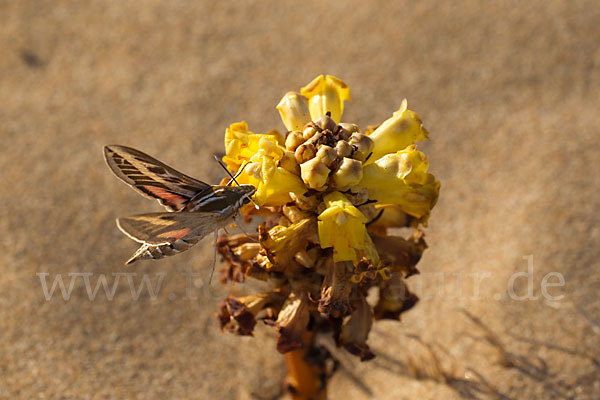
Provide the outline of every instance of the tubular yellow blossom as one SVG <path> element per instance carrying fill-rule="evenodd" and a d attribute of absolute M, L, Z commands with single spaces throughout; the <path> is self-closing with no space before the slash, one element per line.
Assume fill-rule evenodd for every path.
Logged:
<path fill-rule="evenodd" d="M 404 150 L 384 156 L 372 164 L 363 167 L 363 178 L 356 188 L 368 188 L 369 199 L 374 199 L 383 204 L 397 204 L 405 212 L 418 218 L 423 218 L 424 223 L 430 211 L 435 204 L 439 195 L 440 183 L 432 174 L 427 173 L 428 163 L 424 154 L 416 150 L 416 146 L 410 146 Z"/>
<path fill-rule="evenodd" d="M 276 107 L 280 114 L 282 120 L 288 131 L 301 130 L 307 123 L 311 122 L 311 118 L 308 103 L 308 99 L 299 93 L 295 92 L 287 92 Z"/>
<path fill-rule="evenodd" d="M 278 225 L 267 231 L 265 228 L 261 228 L 260 243 L 265 250 L 267 256 L 272 263 L 284 266 L 289 264 L 292 259 L 298 252 L 303 251 L 308 247 L 309 243 L 316 243 L 317 229 L 316 219 L 314 217 L 302 220 L 287 227 Z"/>
<path fill-rule="evenodd" d="M 387 154 L 397 152 L 418 141 L 428 139 L 428 132 L 423 125 L 419 115 L 413 111 L 407 109 L 407 102 L 405 98 L 399 110 L 393 113 L 393 116 L 385 121 L 371 133 L 369 137 L 374 141 L 373 153 L 366 164 L 371 163 L 376 160 Z"/>
<path fill-rule="evenodd" d="M 260 143 L 263 142 L 262 149 L 264 154 L 266 150 L 265 145 L 273 151 L 273 147 L 267 145 L 265 141 L 269 142 L 275 147 L 281 147 L 281 143 L 279 143 L 279 138 L 274 134 L 256 134 L 249 131 L 246 122 L 242 121 L 230 125 L 225 134 L 225 145 L 226 153 L 223 160 L 231 171 L 237 171 L 243 163 L 250 160 L 258 153 L 261 148 Z"/>
<path fill-rule="evenodd" d="M 409 217 L 398 205 L 392 204 L 375 204 L 374 207 L 379 214 L 381 212 L 380 217 L 369 226 L 369 230 L 383 230 L 385 233 L 387 228 L 397 228 L 409 226 Z"/>
<path fill-rule="evenodd" d="M 273 158 L 266 156 L 262 156 L 261 159 L 262 166 L 260 174 L 261 178 L 256 184 L 251 179 L 249 183 L 255 185 L 257 188 L 254 198 L 256 203 L 260 206 L 279 206 L 291 201 L 290 192 L 300 195 L 308 190 L 300 178 L 282 167 L 278 167 Z"/>
<path fill-rule="evenodd" d="M 301 94 L 308 98 L 310 114 L 312 120 L 316 120 L 328 112 L 331 112 L 331 117 L 336 123 L 340 122 L 343 110 L 345 100 L 351 100 L 349 88 L 342 80 L 330 75 L 324 76 L 320 75 L 301 89 Z"/>
<path fill-rule="evenodd" d="M 358 261 L 357 250 L 361 250 L 365 249 L 366 218 L 341 192 L 332 192 L 323 197 L 326 208 L 319 216 L 318 230 L 320 243 L 321 248 L 333 247 L 333 259 L 335 262 L 346 261 Z"/>

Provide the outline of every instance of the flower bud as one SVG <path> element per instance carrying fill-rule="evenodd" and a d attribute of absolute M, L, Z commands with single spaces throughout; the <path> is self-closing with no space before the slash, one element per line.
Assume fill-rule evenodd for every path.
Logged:
<path fill-rule="evenodd" d="M 377 160 L 383 156 L 390 153 L 395 153 L 418 141 L 428 139 L 428 132 L 424 127 L 418 114 L 410 110 L 407 110 L 407 103 L 405 98 L 402 103 L 401 108 L 397 111 L 393 113 L 393 116 L 385 121 L 369 136 L 374 142 L 373 154 L 369 161 L 369 163 Z"/>
<path fill-rule="evenodd" d="M 357 207 L 364 204 L 368 202 L 369 198 L 368 197 L 368 190 L 365 188 L 353 188 L 353 192 L 346 193 L 346 195 L 353 205 L 357 206 Z"/>
<path fill-rule="evenodd" d="M 247 261 L 257 256 L 261 248 L 260 243 L 244 243 L 233 250 L 234 254 L 242 261 Z"/>
<path fill-rule="evenodd" d="M 290 151 L 286 151 L 282 158 L 279 162 L 279 166 L 284 169 L 294 174 L 295 175 L 300 176 L 300 169 L 299 165 L 296 160 L 294 153 Z"/>
<path fill-rule="evenodd" d="M 296 92 L 287 92 L 276 107 L 280 113 L 282 121 L 288 130 L 290 131 L 302 129 L 304 125 L 311 121 L 307 98 Z"/>
<path fill-rule="evenodd" d="M 304 267 L 307 268 L 312 268 L 315 266 L 319 256 L 319 248 L 315 247 L 309 250 L 301 250 L 294 256 L 294 260 Z"/>
<path fill-rule="evenodd" d="M 328 112 L 331 112 L 331 117 L 336 124 L 340 122 L 343 111 L 343 102 L 346 100 L 351 100 L 350 92 L 348 86 L 338 78 L 328 75 L 324 78 L 321 74 L 307 85 L 301 89 L 301 93 L 308 98 L 310 114 L 312 120 L 317 120 Z"/>
<path fill-rule="evenodd" d="M 282 208 L 282 213 L 291 223 L 295 223 L 308 218 L 312 215 L 307 212 L 303 211 L 296 205 L 284 205 Z"/>
<path fill-rule="evenodd" d="M 317 120 L 315 122 L 317 126 L 324 130 L 330 130 L 328 131 L 333 132 L 337 129 L 337 125 L 329 115 L 326 114 L 322 116 Z"/>
<path fill-rule="evenodd" d="M 337 171 L 332 174 L 332 179 L 334 184 L 337 189 L 342 191 L 346 190 L 350 187 L 355 185 L 359 183 L 363 176 L 362 169 L 362 164 L 360 161 L 352 159 L 345 157 Z"/>
<path fill-rule="evenodd" d="M 287 136 L 285 141 L 285 145 L 286 149 L 293 152 L 294 151 L 303 143 L 305 139 L 304 139 L 301 131 L 295 130 L 296 131 L 291 131 Z"/>
<path fill-rule="evenodd" d="M 312 124 L 308 124 L 304 129 L 302 132 L 303 137 L 306 141 L 307 140 L 313 137 L 318 131 L 318 129 Z"/>
<path fill-rule="evenodd" d="M 340 134 L 342 139 L 344 140 L 348 140 L 350 136 L 354 133 L 360 133 L 360 129 L 359 129 L 358 125 L 351 123 L 340 123 L 339 125 L 341 128 Z"/>
<path fill-rule="evenodd" d="M 348 142 L 355 147 L 355 150 L 351 157 L 360 161 L 365 161 L 372 151 L 373 147 L 373 142 L 371 138 L 365 135 L 358 133 L 353 133 Z"/>
<path fill-rule="evenodd" d="M 336 143 L 336 151 L 339 158 L 350 157 L 354 149 L 353 148 L 346 140 L 341 140 Z"/>
<path fill-rule="evenodd" d="M 312 189 L 322 189 L 326 185 L 328 177 L 330 171 L 327 167 L 319 158 L 313 158 L 300 165 L 301 171 L 301 175 L 302 179 L 307 186 Z"/>
<path fill-rule="evenodd" d="M 301 145 L 296 149 L 295 153 L 295 157 L 299 165 L 309 160 L 314 158 L 316 154 L 316 149 L 314 145 L 310 143 L 308 144 L 307 145 L 306 143 Z"/>
<path fill-rule="evenodd" d="M 305 210 L 309 211 L 315 209 L 319 203 L 317 196 L 311 195 L 307 195 L 307 193 L 298 194 L 296 193 L 290 193 L 290 196 L 293 202 L 297 205 L 300 210 Z"/>
<path fill-rule="evenodd" d="M 327 167 L 331 169 L 332 165 L 337 159 L 337 153 L 335 149 L 329 146 L 323 145 L 322 144 L 319 148 L 315 157 L 321 160 Z"/>

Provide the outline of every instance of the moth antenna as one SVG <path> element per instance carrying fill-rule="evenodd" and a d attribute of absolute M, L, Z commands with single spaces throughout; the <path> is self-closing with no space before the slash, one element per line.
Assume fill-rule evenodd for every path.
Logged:
<path fill-rule="evenodd" d="M 230 186 L 232 182 L 235 182 L 239 187 L 239 183 L 235 179 L 243 172 L 245 167 L 250 163 L 249 161 L 242 165 L 238 172 L 235 175 L 235 176 L 231 174 L 224 163 L 219 159 L 217 155 L 214 156 L 215 159 L 223 168 L 231 178 L 229 182 L 228 182 L 226 186 Z M 252 203 L 257 210 L 260 208 L 249 195 L 248 198 L 251 203 Z"/>
<path fill-rule="evenodd" d="M 235 176 L 232 177 L 233 182 L 234 180 L 239 186 L 239 183 L 234 179 L 237 178 L 244 170 L 244 168 L 250 163 L 249 161 L 242 165 L 242 166 L 238 172 L 237 172 Z"/>
<path fill-rule="evenodd" d="M 210 276 L 209 281 L 209 285 L 211 284 L 215 268 L 216 263 L 217 251 L 218 227 L 214 232 L 214 251 L 212 267 Z"/>
<path fill-rule="evenodd" d="M 226 186 L 230 186 L 232 182 L 235 182 L 239 187 L 239 183 L 235 180 L 243 171 L 245 167 L 249 162 L 248 161 L 245 165 L 244 163 L 238 172 L 237 172 L 235 176 L 231 174 L 226 165 L 219 159 L 217 155 L 214 156 L 215 159 L 219 164 L 226 172 L 230 177 L 231 178 L 229 182 L 228 182 Z"/>

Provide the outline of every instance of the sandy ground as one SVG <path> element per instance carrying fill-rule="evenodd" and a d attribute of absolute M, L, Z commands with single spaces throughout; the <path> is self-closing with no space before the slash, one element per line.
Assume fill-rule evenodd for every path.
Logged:
<path fill-rule="evenodd" d="M 216 183 L 224 176 L 211 157 L 222 150 L 222 134 L 229 123 L 245 119 L 255 132 L 283 128 L 274 107 L 285 91 L 296 90 L 319 73 L 331 73 L 351 85 L 354 101 L 348 105 L 344 118 L 364 126 L 382 121 L 406 98 L 431 132 L 431 141 L 421 146 L 430 158 L 431 169 L 444 185 L 427 234 L 430 247 L 420 265 L 422 274 L 409 281 L 422 300 L 400 323 L 376 323 L 370 342 L 378 358 L 363 364 L 341 352 L 342 368 L 331 381 L 331 399 L 600 399 L 599 194 L 600 7 L 595 1 L 463 2 L 321 2 L 249 2 L 234 7 L 227 2 L 125 2 L 28 0 L 0 2 L 0 233 L 0 398 L 163 398 L 266 399 L 278 397 L 284 367 L 268 327 L 258 327 L 254 339 L 221 334 L 213 317 L 218 302 L 230 289 L 205 284 L 213 251 L 208 240 L 190 252 L 160 263 L 141 263 L 129 270 L 121 265 L 137 246 L 115 228 L 114 217 L 161 209 L 118 182 L 103 163 L 101 147 L 114 142 L 137 147 L 197 178 Z M 512 274 L 526 271 L 531 260 L 533 299 L 514 300 L 506 290 Z M 93 302 L 87 297 L 83 272 L 93 285 L 104 275 L 110 285 L 121 275 L 111 300 L 101 291 Z M 76 273 L 70 300 L 64 301 L 58 290 L 47 302 L 41 281 L 51 284 L 59 273 L 67 286 Z M 156 299 L 146 289 L 133 301 L 128 279 L 138 286 L 146 273 L 154 285 L 163 277 Z M 541 283 L 548 272 L 561 273 L 565 285 L 546 290 L 555 300 L 543 295 Z M 527 294 L 528 281 L 522 276 L 515 283 L 517 296 Z"/>

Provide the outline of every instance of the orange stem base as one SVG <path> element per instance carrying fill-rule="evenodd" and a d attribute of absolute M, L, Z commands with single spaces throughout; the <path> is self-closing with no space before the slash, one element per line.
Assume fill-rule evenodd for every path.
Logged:
<path fill-rule="evenodd" d="M 287 369 L 286 386 L 291 394 L 293 400 L 326 400 L 325 373 L 324 366 L 321 366 L 307 363 L 306 356 L 312 346 L 313 333 L 308 331 L 303 333 L 302 342 L 303 340 L 303 348 L 285 353 L 284 357 Z"/>

